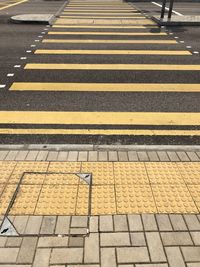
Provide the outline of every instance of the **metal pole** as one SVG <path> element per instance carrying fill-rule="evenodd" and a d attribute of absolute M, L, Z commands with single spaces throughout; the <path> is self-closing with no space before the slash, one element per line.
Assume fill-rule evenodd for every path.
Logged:
<path fill-rule="evenodd" d="M 163 19 L 165 14 L 166 0 L 163 0 L 161 12 L 161 17 L 159 18 Z"/>
<path fill-rule="evenodd" d="M 173 8 L 174 0 L 170 0 L 170 2 L 168 14 L 168 18 L 170 18 L 171 20 L 172 12 Z"/>

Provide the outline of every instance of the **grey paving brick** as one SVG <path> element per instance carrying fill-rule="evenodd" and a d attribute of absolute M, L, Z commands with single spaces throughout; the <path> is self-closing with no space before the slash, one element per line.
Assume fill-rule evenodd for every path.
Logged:
<path fill-rule="evenodd" d="M 1 150 L 0 153 L 0 160 L 4 160 L 9 152 L 8 150 Z"/>
<path fill-rule="evenodd" d="M 23 265 L 25 264 L 21 265 L 22 264 L 18 265 L 20 264 L 15 265 L 17 264 L 10 264 L 12 265 L 8 264 L 3 265 L 5 264 L 1 264 L 0 266 L 3 267 L 33 267 L 30 265 Z M 54 265 L 54 267 L 55 267 L 55 266 Z"/>
<path fill-rule="evenodd" d="M 108 161 L 108 152 L 106 151 L 99 151 L 98 154 L 98 160 L 101 161 Z"/>
<path fill-rule="evenodd" d="M 98 160 L 98 152 L 96 151 L 89 151 L 88 160 L 89 161 L 93 161 L 91 162 L 96 161 Z"/>
<path fill-rule="evenodd" d="M 177 154 L 175 153 L 177 152 L 171 151 L 167 151 L 167 153 L 169 157 L 170 161 L 172 161 L 176 162 L 180 161 L 180 160 Z"/>
<path fill-rule="evenodd" d="M 56 226 L 55 233 L 58 234 L 68 234 L 69 232 L 70 225 L 70 221 L 71 217 L 69 216 L 58 216 Z"/>
<path fill-rule="evenodd" d="M 20 247 L 22 242 L 22 238 L 20 237 L 9 237 L 7 238 L 6 247 Z"/>
<path fill-rule="evenodd" d="M 187 156 L 186 152 L 182 151 L 178 151 L 177 154 L 181 161 L 190 161 L 189 157 Z"/>
<path fill-rule="evenodd" d="M 117 151 L 108 151 L 108 160 L 114 162 L 118 161 L 118 155 Z"/>
<path fill-rule="evenodd" d="M 130 235 L 131 239 L 131 242 L 132 246 L 146 246 L 146 244 L 145 237 L 143 232 L 139 232 L 135 233 L 131 233 Z"/>
<path fill-rule="evenodd" d="M 143 151 L 138 151 L 137 154 L 140 162 L 141 161 L 149 161 L 149 156 L 148 158 L 147 152 Z"/>
<path fill-rule="evenodd" d="M 193 245 L 193 243 L 190 236 L 188 232 L 163 232 L 165 233 L 161 233 L 161 236 L 164 246 L 172 246 L 189 245 Z"/>
<path fill-rule="evenodd" d="M 196 152 L 196 153 L 198 156 L 200 160 L 200 151 Z"/>
<path fill-rule="evenodd" d="M 40 150 L 36 158 L 36 161 L 46 161 L 47 157 L 49 152 L 45 150 L 41 150 L 41 152 Z"/>
<path fill-rule="evenodd" d="M 190 231 L 193 230 L 200 230 L 200 223 L 196 215 L 195 215 L 189 214 L 191 215 L 184 215 L 185 220 L 188 228 Z"/>
<path fill-rule="evenodd" d="M 13 222 L 15 227 L 18 232 L 18 233 L 23 234 L 25 230 L 28 220 L 29 217 L 27 216 L 17 216 L 14 218 L 14 222 Z"/>
<path fill-rule="evenodd" d="M 88 151 L 79 151 L 78 156 L 78 161 L 87 161 L 88 159 Z"/>
<path fill-rule="evenodd" d="M 48 161 L 56 161 L 58 156 L 58 152 L 56 151 L 51 151 L 48 153 L 47 160 Z"/>
<path fill-rule="evenodd" d="M 4 247 L 6 243 L 7 239 L 7 237 L 2 237 L 1 235 L 0 240 L 0 247 Z"/>
<path fill-rule="evenodd" d="M 10 150 L 7 155 L 6 154 L 5 160 L 12 161 L 10 160 L 15 160 L 16 157 L 18 153 L 18 150 Z"/>
<path fill-rule="evenodd" d="M 16 261 L 19 250 L 19 248 L 0 248 L 0 263 L 15 263 Z"/>
<path fill-rule="evenodd" d="M 55 229 L 56 221 L 56 216 L 43 216 L 42 224 L 41 226 L 40 233 L 43 234 L 53 234 Z"/>
<path fill-rule="evenodd" d="M 84 238 L 82 237 L 69 237 L 69 242 L 68 246 L 71 247 L 83 247 L 84 245 Z"/>
<path fill-rule="evenodd" d="M 179 248 L 177 247 L 166 247 L 165 249 L 167 256 L 167 257 L 170 267 L 185 267 L 184 259 L 183 258 Z"/>
<path fill-rule="evenodd" d="M 160 231 L 171 231 L 173 230 L 172 227 L 171 223 L 169 219 L 168 215 L 164 214 L 157 214 L 156 216 L 158 227 Z"/>
<path fill-rule="evenodd" d="M 114 227 L 115 231 L 119 232 L 128 231 L 128 224 L 126 215 L 114 215 Z"/>
<path fill-rule="evenodd" d="M 128 153 L 125 151 L 118 151 L 118 155 L 119 161 L 123 161 L 127 162 L 128 160 Z"/>
<path fill-rule="evenodd" d="M 71 265 L 67 265 L 67 267 L 100 267 L 100 265 L 98 264 L 83 264 L 73 265 L 69 264 Z M 64 265 L 60 266 L 62 265 L 57 266 L 59 265 L 54 266 L 56 265 L 51 266 L 54 267 L 65 267 Z"/>
<path fill-rule="evenodd" d="M 49 261 L 50 257 L 51 249 L 37 249 L 35 257 L 33 264 L 33 267 L 49 267 Z"/>
<path fill-rule="evenodd" d="M 22 161 L 26 159 L 24 158 L 26 158 L 29 151 L 27 150 L 23 150 L 19 151 L 20 152 L 16 155 L 15 160 L 18 161 Z"/>
<path fill-rule="evenodd" d="M 67 161 L 68 153 L 68 151 L 60 151 L 58 154 L 57 161 Z"/>
<path fill-rule="evenodd" d="M 191 247 L 181 247 L 181 249 L 183 253 L 184 257 L 187 262 L 200 261 L 200 247 L 193 247 L 189 246 Z"/>
<path fill-rule="evenodd" d="M 87 229 L 85 228 L 71 228 L 70 230 L 70 234 L 73 235 L 86 235 L 87 231 Z"/>
<path fill-rule="evenodd" d="M 128 215 L 128 219 L 129 227 L 130 231 L 142 231 L 143 229 L 143 227 L 141 217 L 140 215 Z"/>
<path fill-rule="evenodd" d="M 164 151 L 157 151 L 158 156 L 161 162 L 162 161 L 170 161 L 170 160 L 166 152 Z"/>
<path fill-rule="evenodd" d="M 136 151 L 128 151 L 128 155 L 129 161 L 139 161 L 138 156 Z"/>
<path fill-rule="evenodd" d="M 156 263 L 152 264 L 136 264 L 135 267 L 166 267 L 170 266 L 166 263 Z M 126 267 L 125 265 L 124 267 Z"/>
<path fill-rule="evenodd" d="M 142 214 L 142 219 L 144 226 L 145 231 L 156 231 L 158 230 L 155 218 L 156 217 L 152 214 Z"/>
<path fill-rule="evenodd" d="M 100 216 L 100 232 L 109 232 L 114 230 L 113 227 L 113 219 L 111 215 L 107 215 L 103 216 Z"/>
<path fill-rule="evenodd" d="M 73 263 L 75 264 L 82 263 L 83 259 L 83 248 L 53 248 L 52 251 L 50 259 L 50 263 L 53 264 L 64 264 Z"/>
<path fill-rule="evenodd" d="M 117 255 L 118 263 L 130 263 L 140 262 L 142 263 L 151 261 L 149 259 L 149 257 L 148 252 L 146 247 L 133 247 L 127 248 L 129 247 L 124 247 L 122 248 L 117 248 Z"/>
<path fill-rule="evenodd" d="M 39 152 L 38 150 L 32 150 L 30 151 L 29 151 L 25 160 L 30 161 L 35 161 Z"/>
<path fill-rule="evenodd" d="M 191 235 L 193 240 L 194 244 L 198 246 L 200 245 L 200 232 L 190 232 Z"/>
<path fill-rule="evenodd" d="M 38 247 L 67 247 L 68 243 L 68 237 L 66 236 L 67 237 L 59 236 L 49 236 L 45 237 L 40 237 L 38 243 Z"/>
<path fill-rule="evenodd" d="M 77 161 L 78 157 L 78 152 L 76 151 L 69 151 L 67 161 Z"/>
<path fill-rule="evenodd" d="M 130 264 L 124 264 L 126 265 L 122 264 L 118 264 L 118 267 L 134 267 L 136 265 Z M 146 264 L 145 265 L 146 267 Z"/>
<path fill-rule="evenodd" d="M 32 263 L 35 252 L 37 241 L 37 237 L 24 237 L 22 243 L 17 259 L 17 263 L 22 263 L 27 264 Z"/>
<path fill-rule="evenodd" d="M 41 225 L 42 223 L 42 218 L 44 217 L 40 216 L 29 216 L 29 217 L 24 233 L 27 234 L 39 234 Z"/>
<path fill-rule="evenodd" d="M 200 160 L 198 156 L 195 152 L 186 152 L 191 161 L 200 161 Z"/>
<path fill-rule="evenodd" d="M 115 249 L 113 248 L 101 248 L 101 267 L 116 267 L 117 265 L 116 260 Z"/>
<path fill-rule="evenodd" d="M 169 214 L 170 218 L 173 228 L 176 231 L 180 231 L 178 230 L 182 231 L 187 230 L 187 227 L 183 218 L 182 215 L 176 214 L 170 214 L 170 216 Z"/>
<path fill-rule="evenodd" d="M 108 247 L 113 246 L 129 246 L 130 244 L 130 239 L 128 231 L 127 233 L 122 232 L 124 233 L 101 233 L 100 236 L 100 244 L 102 247 L 106 246 Z"/>
<path fill-rule="evenodd" d="M 85 238 L 84 255 L 84 263 L 99 263 L 99 234 L 97 233 L 92 233 L 87 237 Z"/>
<path fill-rule="evenodd" d="M 187 267 L 199 267 L 200 266 L 200 262 L 195 262 L 197 263 L 187 263 Z"/>
<path fill-rule="evenodd" d="M 163 247 L 160 237 L 159 233 L 157 232 L 147 232 L 146 234 L 147 244 L 148 246 L 151 259 L 154 262 L 159 262 L 166 261 L 166 258 Z"/>
<path fill-rule="evenodd" d="M 153 162 L 158 161 L 159 161 L 159 158 L 156 152 L 154 151 L 151 151 L 147 152 L 148 156 L 150 160 L 151 161 L 155 161 Z"/>
<path fill-rule="evenodd" d="M 91 216 L 90 219 L 90 226 L 89 226 L 90 228 L 90 232 L 98 232 L 99 230 L 99 217 L 97 216 Z"/>
<path fill-rule="evenodd" d="M 87 227 L 87 216 L 72 216 L 71 227 Z"/>

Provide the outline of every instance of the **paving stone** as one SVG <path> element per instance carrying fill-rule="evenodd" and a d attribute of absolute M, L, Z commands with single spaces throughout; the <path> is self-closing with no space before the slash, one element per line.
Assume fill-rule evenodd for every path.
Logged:
<path fill-rule="evenodd" d="M 87 216 L 72 216 L 71 227 L 87 227 Z"/>
<path fill-rule="evenodd" d="M 18 233 L 23 234 L 25 230 L 29 217 L 30 216 L 17 216 L 14 218 L 14 222 L 13 223 L 15 227 L 18 232 Z"/>
<path fill-rule="evenodd" d="M 156 162 L 154 161 L 159 161 L 159 159 L 157 153 L 154 151 L 151 151 L 147 152 L 147 153 L 150 160 L 151 161 Z"/>
<path fill-rule="evenodd" d="M 78 156 L 78 161 L 87 161 L 88 159 L 88 152 L 86 151 L 79 151 Z"/>
<path fill-rule="evenodd" d="M 98 154 L 98 160 L 101 161 L 108 161 L 108 155 L 107 151 L 99 151 Z"/>
<path fill-rule="evenodd" d="M 195 216 L 197 215 L 184 215 L 184 216 L 187 226 L 190 231 L 195 230 L 200 230 L 200 223 L 197 217 Z"/>
<path fill-rule="evenodd" d="M 87 229 L 85 228 L 71 228 L 70 230 L 70 234 L 73 235 L 86 235 L 87 233 Z"/>
<path fill-rule="evenodd" d="M 82 263 L 83 259 L 83 248 L 54 248 L 52 251 L 50 261 L 51 264 L 64 264 L 73 263 L 75 264 Z"/>
<path fill-rule="evenodd" d="M 166 152 L 164 151 L 157 151 L 158 156 L 161 162 L 162 160 L 163 162 L 166 161 L 170 161 L 170 160 Z"/>
<path fill-rule="evenodd" d="M 118 154 L 119 161 L 126 161 L 124 162 L 128 161 L 128 155 L 126 151 L 119 151 Z"/>
<path fill-rule="evenodd" d="M 77 161 L 78 157 L 78 152 L 76 151 L 69 151 L 67 161 Z"/>
<path fill-rule="evenodd" d="M 82 237 L 69 237 L 69 245 L 67 246 L 72 247 L 83 247 L 84 245 L 84 238 Z"/>
<path fill-rule="evenodd" d="M 107 215 L 105 216 L 100 216 L 100 232 L 108 232 L 113 231 L 113 219 L 111 215 Z"/>
<path fill-rule="evenodd" d="M 187 267 L 199 267 L 200 266 L 200 262 L 196 262 L 198 263 L 187 263 Z"/>
<path fill-rule="evenodd" d="M 151 259 L 154 262 L 159 262 L 166 261 L 166 258 L 163 247 L 160 237 L 159 233 L 155 232 L 147 232 L 146 234 L 147 244 L 148 246 Z"/>
<path fill-rule="evenodd" d="M 169 157 L 170 161 L 175 162 L 181 161 L 180 160 L 177 154 L 175 153 L 177 152 L 171 151 L 167 151 L 167 153 Z"/>
<path fill-rule="evenodd" d="M 191 161 L 200 161 L 200 160 L 198 156 L 195 152 L 186 152 Z"/>
<path fill-rule="evenodd" d="M 35 257 L 33 264 L 33 267 L 49 267 L 49 262 L 51 251 L 51 249 L 37 249 Z"/>
<path fill-rule="evenodd" d="M 97 233 L 91 233 L 89 236 L 85 237 L 84 255 L 84 263 L 99 263 L 99 234 Z"/>
<path fill-rule="evenodd" d="M 36 161 L 46 161 L 47 157 L 49 152 L 45 150 L 43 151 L 39 151 L 39 152 L 36 158 Z"/>
<path fill-rule="evenodd" d="M 173 230 L 168 215 L 162 214 L 157 214 L 156 216 L 158 227 L 160 231 L 171 231 Z"/>
<path fill-rule="evenodd" d="M 134 265 L 132 264 L 127 264 L 123 265 L 125 264 L 121 265 L 121 264 L 117 266 L 119 267 L 134 267 Z M 145 264 L 145 266 L 146 266 L 146 265 Z"/>
<path fill-rule="evenodd" d="M 117 151 L 108 151 L 108 161 L 114 162 L 118 161 L 118 155 Z"/>
<path fill-rule="evenodd" d="M 40 231 L 40 229 L 42 222 L 43 217 L 41 216 L 29 216 L 29 217 L 24 233 L 27 234 L 38 234 Z"/>
<path fill-rule="evenodd" d="M 141 161 L 149 161 L 149 158 L 146 152 L 144 151 L 138 151 L 137 154 L 140 162 Z"/>
<path fill-rule="evenodd" d="M 96 264 L 98 265 L 94 264 L 83 264 L 73 265 L 69 264 L 71 265 L 67 265 L 67 267 L 100 267 L 100 265 Z M 62 267 L 62 266 L 64 267 L 66 266 L 61 265 L 63 266 L 60 265 L 58 266 L 56 265 L 57 266 L 54 265 L 51 267 Z"/>
<path fill-rule="evenodd" d="M 99 217 L 97 216 L 91 216 L 90 218 L 90 222 L 89 226 L 90 228 L 90 232 L 98 232 L 99 230 L 99 224 L 98 220 L 99 222 Z"/>
<path fill-rule="evenodd" d="M 56 221 L 56 216 L 43 216 L 42 226 L 41 227 L 40 234 L 53 234 L 54 232 Z"/>
<path fill-rule="evenodd" d="M 51 151 L 48 153 L 47 160 L 48 161 L 56 161 L 58 156 L 58 152 L 56 151 Z"/>
<path fill-rule="evenodd" d="M 185 267 L 184 259 L 183 258 L 179 248 L 177 247 L 166 247 L 165 249 L 167 256 L 167 257 L 170 267 Z"/>
<path fill-rule="evenodd" d="M 193 262 L 197 261 L 200 261 L 200 247 L 181 247 L 184 257 L 186 261 L 186 262 L 195 261 Z"/>
<path fill-rule="evenodd" d="M 130 231 L 143 231 L 143 227 L 141 217 L 140 215 L 128 215 L 128 217 L 129 227 Z"/>
<path fill-rule="evenodd" d="M 194 243 L 196 245 L 200 245 L 200 232 L 190 232 L 191 235 Z"/>
<path fill-rule="evenodd" d="M 128 226 L 127 219 L 126 215 L 114 215 L 113 220 L 114 218 L 114 227 L 115 231 L 119 232 L 128 231 Z"/>
<path fill-rule="evenodd" d="M 11 264 L 4 264 L 6 265 L 2 264 L 0 266 L 3 267 L 33 267 L 30 265 L 24 265 L 24 264 L 22 265 L 20 264 L 21 265 L 17 264 L 18 265 L 13 264 L 9 265 Z M 55 267 L 55 266 L 54 265 L 54 267 Z"/>
<path fill-rule="evenodd" d="M 170 219 L 174 230 L 177 231 L 182 231 L 187 230 L 187 227 L 184 220 L 182 215 L 174 214 L 170 214 L 169 217 L 170 215 Z"/>
<path fill-rule="evenodd" d="M 35 161 L 39 152 L 38 150 L 33 150 L 29 151 L 27 156 L 25 160 L 30 161 Z"/>
<path fill-rule="evenodd" d="M 97 151 L 89 151 L 88 157 L 88 161 L 92 161 L 91 162 L 97 161 L 98 157 L 98 155 Z"/>
<path fill-rule="evenodd" d="M 37 237 L 24 237 L 22 243 L 17 259 L 17 263 L 22 263 L 27 264 L 32 263 L 35 252 L 37 241 Z"/>
<path fill-rule="evenodd" d="M 49 236 L 47 237 L 41 237 L 39 238 L 38 247 L 67 247 L 68 245 L 68 237 L 64 237 L 60 236 L 62 237 L 53 236 Z"/>
<path fill-rule="evenodd" d="M 193 245 L 192 239 L 191 238 L 188 232 L 163 232 L 165 233 L 161 233 L 161 236 L 164 246 L 174 246 L 189 245 Z"/>
<path fill-rule="evenodd" d="M 19 250 L 19 248 L 0 248 L 0 263 L 15 263 L 16 261 Z"/>
<path fill-rule="evenodd" d="M 6 243 L 7 239 L 7 237 L 0 237 L 0 247 L 4 247 Z"/>
<path fill-rule="evenodd" d="M 189 157 L 187 156 L 186 152 L 182 151 L 178 151 L 177 154 L 181 161 L 190 161 Z"/>
<path fill-rule="evenodd" d="M 10 150 L 6 157 L 5 156 L 5 160 L 12 161 L 10 160 L 15 160 L 16 157 L 18 153 L 18 150 Z"/>
<path fill-rule="evenodd" d="M 157 224 L 155 218 L 156 217 L 152 214 L 142 214 L 142 219 L 144 226 L 145 231 L 157 231 L 158 229 Z"/>
<path fill-rule="evenodd" d="M 135 267 L 166 267 L 170 266 L 166 263 L 157 263 L 153 264 L 136 264 Z M 123 266 L 126 267 L 128 266 Z"/>
<path fill-rule="evenodd" d="M 132 233 L 130 234 L 131 240 L 132 247 L 133 246 L 146 246 L 146 243 L 144 233 L 140 232 L 142 233 Z"/>
<path fill-rule="evenodd" d="M 113 248 L 101 248 L 101 267 L 116 267 L 117 265 L 116 260 L 115 249 Z"/>
<path fill-rule="evenodd" d="M 69 216 L 58 216 L 56 226 L 55 233 L 58 234 L 68 234 L 69 232 L 70 225 L 70 221 L 71 217 Z"/>
<path fill-rule="evenodd" d="M 128 155 L 129 161 L 139 161 L 138 156 L 136 151 L 128 151 Z"/>
<path fill-rule="evenodd" d="M 67 161 L 68 153 L 68 151 L 60 151 L 58 154 L 57 161 Z"/>
<path fill-rule="evenodd" d="M 100 236 L 100 244 L 102 247 L 107 246 L 107 247 L 114 246 L 129 246 L 130 244 L 130 240 L 129 233 L 101 233 Z"/>
<path fill-rule="evenodd" d="M 149 259 L 148 251 L 146 247 L 133 247 L 127 248 L 129 247 L 125 247 L 121 248 L 117 248 L 117 255 L 118 263 L 130 263 L 139 262 L 144 263 L 142 262 L 147 262 L 151 261 Z"/>
<path fill-rule="evenodd" d="M 9 237 L 7 238 L 6 247 L 20 247 L 22 242 L 22 238 L 20 237 Z"/>
<path fill-rule="evenodd" d="M 4 151 L 0 151 L 0 160 L 4 160 L 9 152 L 8 150 L 2 150 Z"/>
<path fill-rule="evenodd" d="M 24 158 L 26 158 L 29 151 L 27 150 L 23 150 L 19 151 L 20 152 L 16 155 L 15 160 L 17 161 L 21 161 L 26 159 Z"/>

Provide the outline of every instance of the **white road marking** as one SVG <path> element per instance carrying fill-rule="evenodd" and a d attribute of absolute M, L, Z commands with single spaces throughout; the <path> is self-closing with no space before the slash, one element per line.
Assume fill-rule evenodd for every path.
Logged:
<path fill-rule="evenodd" d="M 22 66 L 20 65 L 14 65 L 14 68 L 20 68 Z"/>
<path fill-rule="evenodd" d="M 25 51 L 28 53 L 29 53 L 33 52 L 30 50 Z"/>
<path fill-rule="evenodd" d="M 8 72 L 7 77 L 13 77 L 14 75 L 14 73 L 9 73 Z"/>
<path fill-rule="evenodd" d="M 36 47 L 36 45 L 31 45 L 31 47 Z"/>
<path fill-rule="evenodd" d="M 7 86 L 4 84 L 0 84 L 0 88 L 5 88 Z"/>
<path fill-rule="evenodd" d="M 197 51 L 192 52 L 195 54 L 199 54 L 199 52 Z"/>
<path fill-rule="evenodd" d="M 178 12 L 173 10 L 172 12 L 177 15 L 182 16 L 184 15 Z M 162 7 L 162 5 L 157 3 L 158 2 L 151 2 L 151 3 L 160 7 Z M 165 7 L 166 10 L 169 10 L 169 8 Z"/>
<path fill-rule="evenodd" d="M 27 57 L 22 57 L 19 59 L 23 60 L 27 59 Z"/>

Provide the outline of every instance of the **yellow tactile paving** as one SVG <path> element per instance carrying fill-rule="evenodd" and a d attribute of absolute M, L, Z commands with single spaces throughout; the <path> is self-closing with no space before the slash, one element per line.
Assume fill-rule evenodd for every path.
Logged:
<path fill-rule="evenodd" d="M 52 162 L 49 164 L 48 171 L 49 172 L 55 172 L 59 173 L 57 172 L 70 173 L 79 173 L 81 169 L 81 163 L 79 162 Z"/>
<path fill-rule="evenodd" d="M 13 162 L 4 161 L 0 162 L 0 184 L 5 183 L 7 182 L 13 171 L 15 166 L 16 166 L 16 163 L 14 162 Z"/>
<path fill-rule="evenodd" d="M 76 207 L 76 215 L 87 215 L 88 213 L 89 197 L 88 199 L 89 193 L 89 187 L 86 185 L 79 185 L 78 190 L 77 200 Z"/>
<path fill-rule="evenodd" d="M 198 162 L 188 162 L 186 163 L 176 163 L 179 170 L 186 184 L 200 185 L 200 163 Z"/>
<path fill-rule="evenodd" d="M 79 177 L 77 175 L 73 174 L 47 174 L 45 175 L 44 184 L 54 185 L 52 184 L 63 185 L 78 185 L 79 181 Z"/>
<path fill-rule="evenodd" d="M 199 212 L 200 210 L 200 184 L 198 185 L 188 185 L 188 189 L 198 209 Z"/>
<path fill-rule="evenodd" d="M 12 196 L 15 190 L 17 185 L 7 185 L 4 189 L 2 195 L 1 193 L 0 202 L 0 215 L 4 215 L 8 207 Z"/>

